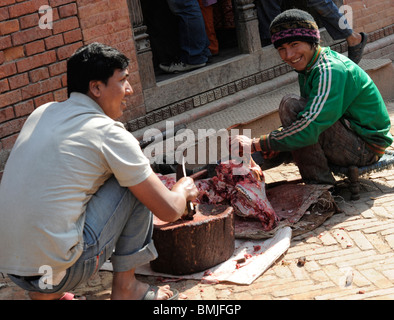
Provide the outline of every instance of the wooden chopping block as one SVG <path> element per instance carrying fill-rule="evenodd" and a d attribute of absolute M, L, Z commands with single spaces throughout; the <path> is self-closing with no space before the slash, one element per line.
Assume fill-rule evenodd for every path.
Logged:
<path fill-rule="evenodd" d="M 150 262 L 151 267 L 154 271 L 159 272 L 176 275 L 191 274 L 197 272 L 203 271 L 229 259 L 233 254 L 235 247 L 234 216 L 232 206 L 220 205 L 199 204 L 196 206 L 196 213 L 193 217 L 193 220 L 180 220 L 170 223 L 163 222 L 155 217 L 154 224 L 153 238 L 155 246 L 158 252 L 158 258 Z"/>

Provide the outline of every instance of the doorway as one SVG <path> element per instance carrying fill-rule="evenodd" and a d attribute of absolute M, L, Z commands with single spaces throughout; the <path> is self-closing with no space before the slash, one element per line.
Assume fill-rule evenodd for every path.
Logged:
<path fill-rule="evenodd" d="M 156 82 L 158 82 L 176 77 L 179 74 L 169 74 L 160 69 L 159 64 L 163 64 L 167 65 L 180 60 L 179 28 L 179 17 L 172 13 L 166 1 L 149 0 L 145 0 L 141 2 L 141 7 L 144 23 L 147 28 L 146 32 L 149 36 L 152 53 L 152 60 Z M 200 0 L 200 5 L 206 29 L 212 32 L 205 32 L 211 43 L 209 47 L 211 55 L 207 64 L 212 64 L 226 60 L 239 54 L 238 44 L 235 27 L 234 9 L 231 0 L 218 0 L 208 6 L 204 6 L 204 2 Z"/>

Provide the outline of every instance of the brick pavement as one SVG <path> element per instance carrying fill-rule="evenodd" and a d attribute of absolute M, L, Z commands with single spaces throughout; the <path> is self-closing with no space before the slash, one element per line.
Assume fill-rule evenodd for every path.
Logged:
<path fill-rule="evenodd" d="M 261 276 L 250 285 L 235 285 L 231 283 L 208 284 L 193 280 L 183 280 L 169 283 L 180 291 L 180 298 L 187 300 L 278 300 L 282 299 L 299 300 L 335 300 L 394 299 L 394 170 L 386 170 L 366 176 L 361 179 L 362 190 L 360 200 L 350 202 L 348 191 L 344 188 L 336 200 L 343 212 L 336 214 L 315 230 L 293 238 L 289 249 Z M 83 294 L 89 299 L 98 300 L 109 299 L 112 273 L 107 271 L 100 271 L 85 285 L 77 289 L 76 293 Z M 0 275 L 0 300 L 12 299 L 23 300 L 27 299 L 25 292 L 17 287 L 6 277 Z M 267 182 L 299 178 L 298 169 L 293 165 L 285 165 L 265 172 Z M 137 276 L 140 280 L 153 284 L 162 285 L 161 280 L 151 276 Z M 394 101 L 387 105 L 394 124 Z M 306 257 L 306 264 L 300 268 L 297 264 L 301 257 Z"/>

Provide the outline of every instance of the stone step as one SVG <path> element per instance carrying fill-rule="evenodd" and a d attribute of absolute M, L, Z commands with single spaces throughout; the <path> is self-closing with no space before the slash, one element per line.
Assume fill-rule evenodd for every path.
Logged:
<path fill-rule="evenodd" d="M 389 100 L 394 99 L 394 65 L 392 60 L 387 58 L 380 58 L 376 59 L 362 59 L 359 64 L 369 75 L 378 87 L 380 92 L 385 100 Z"/>
<path fill-rule="evenodd" d="M 270 114 L 273 114 L 272 130 L 276 128 L 279 124 L 276 114 L 277 108 L 283 95 L 287 93 L 298 93 L 297 74 L 292 72 L 235 93 L 219 100 L 185 112 L 179 115 L 134 132 L 133 135 L 139 140 L 149 140 L 151 132 L 156 136 L 158 132 L 170 132 L 164 144 L 152 142 L 145 150 L 145 154 L 150 157 L 166 154 L 167 161 L 178 160 L 175 154 L 180 150 L 186 149 L 188 167 L 192 168 L 196 164 L 204 164 L 226 157 L 221 152 L 221 140 L 217 137 L 227 133 L 227 129 L 241 123 L 258 122 L 257 119 L 263 118 L 265 123 Z M 177 132 L 176 139 L 171 138 L 173 128 L 184 125 L 189 135 L 182 140 L 182 131 Z M 192 160 L 190 154 L 194 155 Z"/>
<path fill-rule="evenodd" d="M 140 141 L 143 137 L 145 132 L 150 129 L 154 128 L 163 132 L 167 130 L 168 126 L 167 122 L 171 122 L 173 126 L 184 124 L 189 128 L 193 130 L 199 129 L 195 126 L 204 124 L 202 128 L 207 128 L 208 124 L 213 122 L 208 119 L 215 115 L 215 119 L 219 116 L 221 112 L 230 118 L 225 122 L 230 126 L 234 124 L 231 115 L 237 110 L 239 105 L 243 103 L 247 104 L 254 99 L 265 94 L 273 92 L 279 88 L 281 90 L 288 85 L 293 86 L 296 84 L 297 78 L 296 72 L 292 72 L 259 84 L 212 102 L 185 112 L 176 116 L 169 118 L 165 120 L 132 132 L 133 134 Z M 256 114 L 256 112 L 249 116 L 247 111 L 245 121 L 251 120 L 259 115 L 273 113 L 276 109 L 278 104 L 263 104 L 263 109 Z M 217 128 L 220 123 L 213 121 L 214 125 L 210 128 Z M 239 117 L 237 112 L 235 117 Z M 223 129 L 223 125 L 219 127 Z M 238 123 L 239 121 L 234 122 Z"/>

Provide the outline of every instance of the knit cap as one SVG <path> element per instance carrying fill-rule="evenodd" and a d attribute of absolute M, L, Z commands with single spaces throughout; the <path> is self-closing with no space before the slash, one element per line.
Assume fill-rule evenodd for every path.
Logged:
<path fill-rule="evenodd" d="M 270 26 L 271 40 L 275 48 L 277 48 L 283 44 L 283 43 L 297 41 L 302 41 L 315 43 L 319 43 L 320 39 L 320 35 L 318 27 L 313 17 L 307 12 L 297 9 L 291 9 L 283 12 L 276 17 L 272 22 Z"/>

